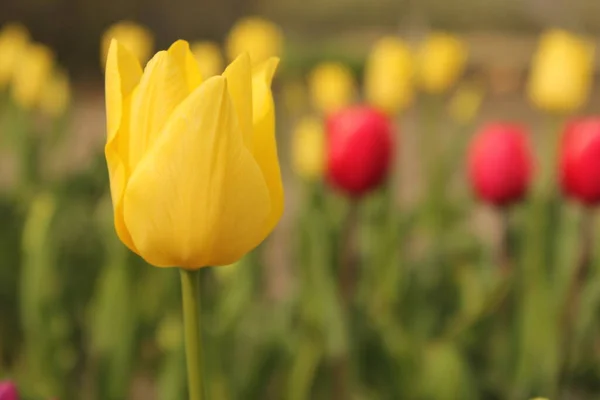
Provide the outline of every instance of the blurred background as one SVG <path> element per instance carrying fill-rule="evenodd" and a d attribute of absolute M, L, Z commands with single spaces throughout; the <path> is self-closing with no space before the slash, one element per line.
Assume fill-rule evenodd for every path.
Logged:
<path fill-rule="evenodd" d="M 275 54 L 282 59 L 273 84 L 277 116 L 277 138 L 287 205 L 279 227 L 261 246 L 235 265 L 202 269 L 202 314 L 209 399 L 531 399 L 597 399 L 600 395 L 600 262 L 595 246 L 596 200 L 561 197 L 556 153 L 567 120 L 599 112 L 600 95 L 596 85 L 600 5 L 596 0 L 425 0 L 248 0 L 162 1 L 20 0 L 0 4 L 0 379 L 16 383 L 23 399 L 177 400 L 186 398 L 184 355 L 177 270 L 152 268 L 126 249 L 115 236 L 104 150 L 106 138 L 103 65 L 109 39 L 117 37 L 143 62 L 178 39 L 188 40 L 205 77 L 217 74 L 241 51 L 249 50 L 254 62 Z M 518 123 L 534 173 L 519 192 L 501 201 L 482 192 L 467 165 L 474 149 L 468 144 L 495 121 Z M 383 151 L 392 155 L 389 163 L 348 154 L 342 164 L 350 176 L 381 169 L 379 176 L 365 175 L 360 191 L 331 176 L 331 153 L 338 147 L 325 120 L 355 104 L 366 104 L 390 123 Z M 492 175 L 507 160 L 490 155 Z M 519 179 L 517 175 L 498 180 L 498 188 Z M 365 138 L 367 150 L 377 146 Z M 370 135 L 359 128 L 353 135 Z"/>

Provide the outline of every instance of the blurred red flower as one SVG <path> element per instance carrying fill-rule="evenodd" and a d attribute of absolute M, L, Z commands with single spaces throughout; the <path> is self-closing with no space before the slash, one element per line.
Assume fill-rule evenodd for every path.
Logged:
<path fill-rule="evenodd" d="M 499 122 L 486 125 L 473 139 L 469 149 L 468 160 L 468 171 L 470 183 L 474 191 L 481 200 L 499 206 L 508 205 L 520 200 L 527 193 L 532 173 L 532 155 L 525 128 L 515 124 Z"/>
<path fill-rule="evenodd" d="M 388 117 L 374 108 L 366 106 L 353 106 L 341 110 L 331 115 L 327 121 L 327 177 L 330 184 L 334 187 L 353 197 L 358 197 L 378 187 L 385 180 L 391 167 L 394 148 L 393 129 L 392 124 Z"/>

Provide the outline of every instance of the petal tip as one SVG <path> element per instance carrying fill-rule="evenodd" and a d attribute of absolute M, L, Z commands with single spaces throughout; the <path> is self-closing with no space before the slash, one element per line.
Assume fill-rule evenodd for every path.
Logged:
<path fill-rule="evenodd" d="M 260 69 L 262 69 L 265 82 L 269 85 L 271 84 L 274 77 L 276 71 L 281 60 L 277 57 L 271 57 L 262 64 Z"/>

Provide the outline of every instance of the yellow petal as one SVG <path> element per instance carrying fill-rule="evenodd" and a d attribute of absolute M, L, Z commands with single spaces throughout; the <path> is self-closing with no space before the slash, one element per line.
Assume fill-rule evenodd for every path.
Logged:
<path fill-rule="evenodd" d="M 105 151 L 109 173 L 112 200 L 114 211 L 115 227 L 118 235 L 122 242 L 137 253 L 123 219 L 123 195 L 129 176 L 128 166 L 130 101 L 132 92 L 138 83 L 142 75 L 142 70 L 135 56 L 113 39 L 108 52 L 106 67 L 106 102 L 107 124 L 107 140 Z"/>
<path fill-rule="evenodd" d="M 226 69 L 223 74 L 227 81 L 227 87 L 232 100 L 233 104 L 238 116 L 238 120 L 244 140 L 245 145 L 252 151 L 253 146 L 252 139 L 252 115 L 253 111 L 252 102 L 252 70 L 250 58 L 247 53 L 243 53 L 232 62 Z"/>
<path fill-rule="evenodd" d="M 125 220 L 140 255 L 151 264 L 158 266 L 179 266 L 191 269 L 209 265 L 224 265 L 233 263 L 260 243 L 262 230 L 270 209 L 269 193 L 259 167 L 243 143 L 233 105 L 228 93 L 226 79 L 222 77 L 212 77 L 202 84 L 176 109 L 156 143 L 131 176 L 125 196 Z"/>
<path fill-rule="evenodd" d="M 189 93 L 187 79 L 176 59 L 169 52 L 161 51 L 152 58 L 145 69 L 139 85 L 133 95 L 131 109 L 131 122 L 129 156 L 129 166 L 132 171 L 155 141 L 164 127 L 166 122 L 174 109 L 178 106 Z"/>
<path fill-rule="evenodd" d="M 179 40 L 172 44 L 168 51 L 169 55 L 173 57 L 175 61 L 180 67 L 185 74 L 186 81 L 190 92 L 202 83 L 202 77 L 199 66 L 190 50 L 188 42 L 183 40 Z"/>
<path fill-rule="evenodd" d="M 271 202 L 271 210 L 264 226 L 263 234 L 265 238 L 273 229 L 281 217 L 284 207 L 284 194 L 279 163 L 277 153 L 277 146 L 275 134 L 275 115 L 274 104 L 271 89 L 271 82 L 280 59 L 274 57 L 269 59 L 256 67 L 253 73 L 252 89 L 253 97 L 253 154 L 262 172 L 269 191 Z"/>

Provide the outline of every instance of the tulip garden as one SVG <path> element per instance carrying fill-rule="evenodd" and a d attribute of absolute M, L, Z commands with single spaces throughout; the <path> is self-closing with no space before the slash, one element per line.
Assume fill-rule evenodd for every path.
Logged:
<path fill-rule="evenodd" d="M 211 400 L 250 399 L 583 400 L 600 398 L 600 255 L 596 230 L 600 227 L 595 207 L 600 201 L 600 115 L 582 113 L 591 95 L 595 69 L 593 40 L 558 28 L 542 32 L 532 53 L 521 93 L 541 123 L 533 125 L 513 118 L 481 118 L 489 88 L 472 73 L 470 43 L 456 33 L 431 31 L 414 43 L 394 34 L 375 38 L 358 63 L 328 55 L 295 66 L 282 27 L 257 16 L 239 19 L 222 43 L 186 38 L 158 50 L 152 30 L 129 20 L 110 25 L 98 40 L 100 109 L 106 128 L 81 163 L 64 168 L 74 156 L 73 141 L 82 125 L 75 123 L 81 96 L 51 48 L 34 40 L 24 25 L 9 22 L 0 29 L 0 400 Z"/>

